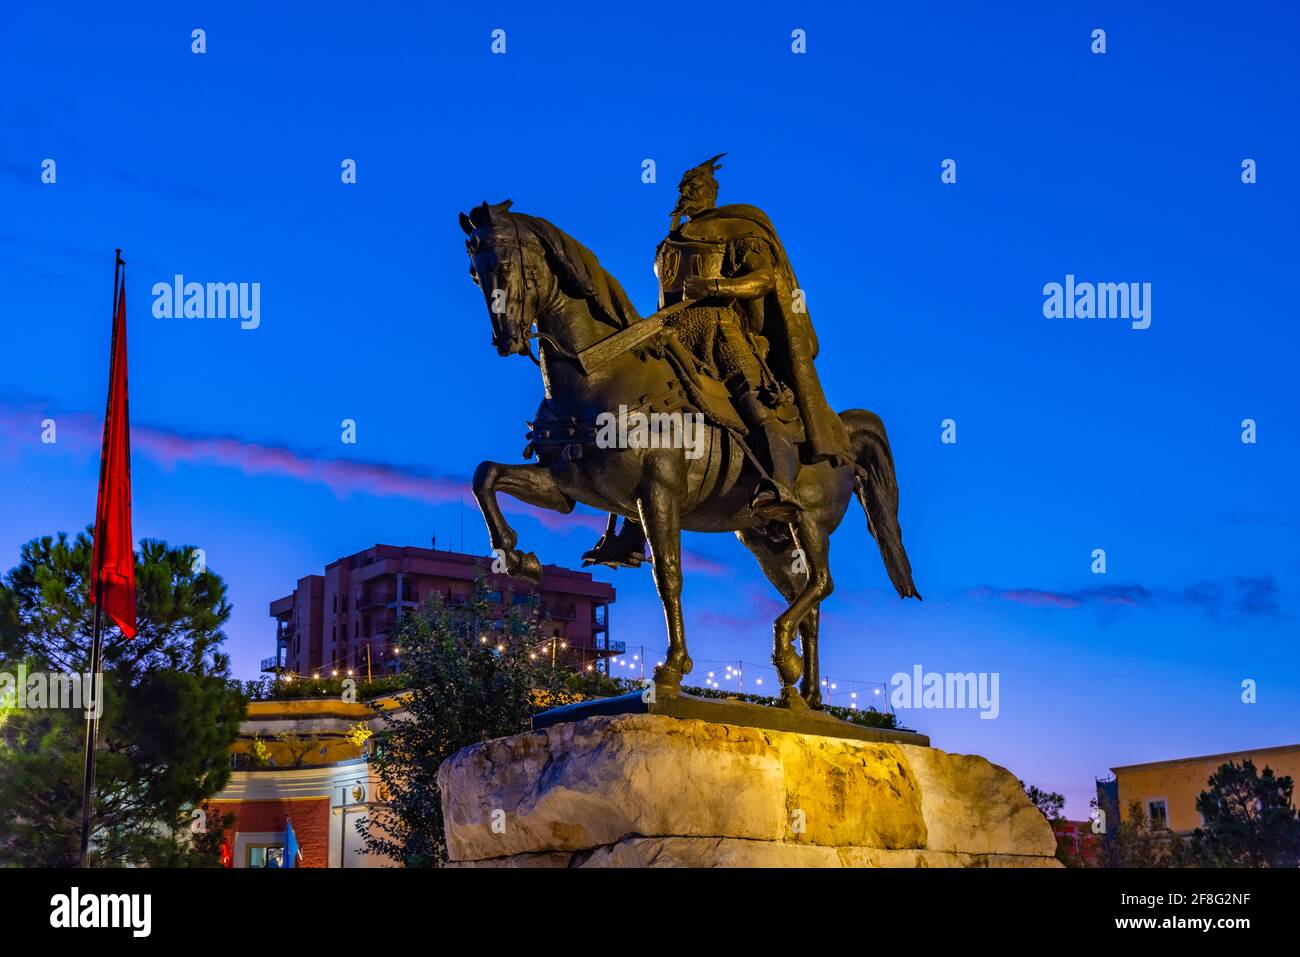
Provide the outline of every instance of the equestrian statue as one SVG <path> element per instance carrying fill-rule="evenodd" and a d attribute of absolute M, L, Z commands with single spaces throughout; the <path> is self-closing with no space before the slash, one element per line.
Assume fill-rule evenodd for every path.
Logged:
<path fill-rule="evenodd" d="M 511 211 L 511 203 L 483 204 L 460 216 L 473 278 L 485 297 L 499 355 L 528 355 L 540 366 L 545 394 L 527 435 L 526 464 L 481 463 L 472 482 L 495 551 L 508 573 L 536 584 L 542 568 L 535 554 L 522 551 L 496 500 L 499 492 L 544 509 L 569 514 L 578 502 L 610 513 L 604 535 L 584 557 L 584 563 L 637 568 L 649 556 L 667 624 L 668 650 L 653 676 L 660 693 L 675 694 L 692 669 L 682 618 L 681 530 L 735 533 L 789 605 L 774 621 L 772 659 L 781 681 L 780 704 L 791 709 L 821 708 L 818 656 L 819 606 L 832 591 L 828 541 L 856 496 L 898 596 L 918 598 L 898 521 L 898 490 L 891 450 L 880 417 L 858 408 L 836 414 L 828 406 L 813 364 L 819 349 L 801 289 L 770 218 L 753 205 L 717 205 L 719 154 L 683 174 L 668 233 L 655 250 L 660 310 L 644 319 L 591 251 L 546 220 Z M 600 424 L 618 411 L 650 418 L 693 413 L 705 422 L 700 446 L 690 454 L 679 443 L 603 442 Z"/>

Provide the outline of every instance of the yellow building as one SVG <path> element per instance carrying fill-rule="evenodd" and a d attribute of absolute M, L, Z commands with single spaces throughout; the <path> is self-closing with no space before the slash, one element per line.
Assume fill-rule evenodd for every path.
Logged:
<path fill-rule="evenodd" d="M 1288 776 L 1300 784 L 1300 744 L 1161 761 L 1111 768 L 1118 788 L 1119 807 L 1126 818 L 1132 801 L 1139 802 L 1152 826 L 1184 833 L 1201 826 L 1202 821 L 1195 805 L 1197 796 L 1208 788 L 1208 778 L 1223 764 L 1251 759 L 1260 773 L 1268 766 L 1277 777 Z"/>
<path fill-rule="evenodd" d="M 373 732 L 382 726 L 375 708 L 393 707 L 392 697 L 372 702 L 348 702 L 335 697 L 250 701 L 238 738 L 231 749 L 237 769 L 262 768 L 284 768 L 331 764 L 360 757 L 365 737 L 362 729 Z"/>
<path fill-rule="evenodd" d="M 209 817 L 233 815 L 222 853 L 226 866 L 235 868 L 283 866 L 288 826 L 291 820 L 301 855 L 295 865 L 308 868 L 391 867 L 395 862 L 367 849 L 357 824 L 374 818 L 386 803 L 385 789 L 365 757 L 369 736 L 384 727 L 380 712 L 400 707 L 398 696 L 388 695 L 364 702 L 332 697 L 251 701 L 232 750 L 233 771 L 225 788 L 206 804 Z"/>

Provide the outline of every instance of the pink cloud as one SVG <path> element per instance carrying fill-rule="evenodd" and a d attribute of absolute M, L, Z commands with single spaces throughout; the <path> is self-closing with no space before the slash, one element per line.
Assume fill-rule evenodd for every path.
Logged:
<path fill-rule="evenodd" d="M 417 468 L 398 464 L 368 462 L 314 455 L 283 446 L 251 442 L 228 436 L 201 436 L 136 424 L 131 431 L 133 456 L 143 456 L 163 469 L 171 470 L 180 465 L 203 466 L 234 469 L 248 476 L 272 476 L 322 484 L 341 499 L 353 494 L 394 497 L 431 504 L 450 504 L 473 498 L 469 482 L 463 478 L 434 475 Z M 7 451 L 40 444 L 41 421 L 46 417 L 56 419 L 57 433 L 56 449 L 82 457 L 98 455 L 102 420 L 85 413 L 50 413 L 35 405 L 18 405 L 0 402 L 0 430 Z M 551 532 L 564 533 L 576 529 L 603 533 L 606 519 L 603 515 L 577 511 L 566 515 L 542 509 L 502 495 L 502 507 L 507 513 L 529 517 Z M 698 574 L 715 575 L 726 574 L 727 566 L 684 549 L 682 566 Z"/>

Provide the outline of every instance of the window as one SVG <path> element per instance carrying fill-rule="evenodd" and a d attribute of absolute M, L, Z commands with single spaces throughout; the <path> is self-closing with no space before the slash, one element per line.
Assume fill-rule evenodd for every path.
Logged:
<path fill-rule="evenodd" d="M 336 592 L 332 597 L 332 609 L 333 613 L 338 613 L 338 596 Z"/>
<path fill-rule="evenodd" d="M 1148 816 L 1152 829 L 1169 829 L 1167 799 L 1160 798 L 1147 800 Z"/>
<path fill-rule="evenodd" d="M 254 845 L 247 848 L 247 866 L 251 868 L 263 868 L 267 867 L 278 868 L 283 866 L 284 858 L 284 845 Z"/>
<path fill-rule="evenodd" d="M 371 634 L 371 622 L 368 616 L 363 619 L 363 627 L 364 637 L 370 638 Z"/>

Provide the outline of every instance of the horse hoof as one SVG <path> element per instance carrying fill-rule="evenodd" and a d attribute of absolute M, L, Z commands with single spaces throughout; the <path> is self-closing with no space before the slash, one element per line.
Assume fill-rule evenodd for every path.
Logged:
<path fill-rule="evenodd" d="M 793 686 L 788 685 L 782 688 L 780 699 L 780 706 L 786 708 L 793 710 L 809 710 L 809 704 L 797 691 Z"/>
<path fill-rule="evenodd" d="M 521 579 L 535 585 L 539 584 L 542 576 L 542 566 L 536 555 L 532 552 L 522 553 L 514 552 L 508 565 L 508 570 L 510 577 Z"/>
<path fill-rule="evenodd" d="M 683 651 L 669 654 L 663 663 L 657 666 L 653 672 L 655 683 L 670 693 L 677 693 L 680 689 L 682 678 L 693 670 L 693 660 Z"/>
<path fill-rule="evenodd" d="M 781 644 L 778 639 L 777 649 L 773 654 L 772 659 L 784 687 L 792 685 L 803 675 L 803 662 L 801 657 L 790 643 Z"/>
<path fill-rule="evenodd" d="M 657 695 L 676 695 L 680 693 L 682 674 L 676 669 L 663 664 L 654 669 L 653 676 Z"/>
<path fill-rule="evenodd" d="M 823 704 L 820 690 L 820 686 L 815 686 L 809 691 L 805 691 L 801 693 L 801 697 L 811 709 L 820 710 Z"/>

